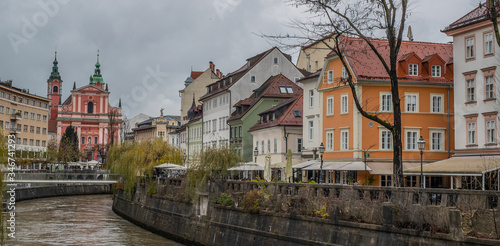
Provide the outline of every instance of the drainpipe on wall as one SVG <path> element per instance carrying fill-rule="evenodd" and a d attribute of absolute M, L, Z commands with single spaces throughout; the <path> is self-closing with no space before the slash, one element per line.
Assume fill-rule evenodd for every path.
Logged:
<path fill-rule="evenodd" d="M 448 130 L 448 158 L 452 157 L 451 156 L 451 133 L 450 112 L 450 90 L 452 86 L 451 84 L 448 88 L 447 93 L 447 112 Z"/>

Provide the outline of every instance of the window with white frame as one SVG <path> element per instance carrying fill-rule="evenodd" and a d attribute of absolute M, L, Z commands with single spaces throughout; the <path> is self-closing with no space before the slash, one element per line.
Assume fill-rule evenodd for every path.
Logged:
<path fill-rule="evenodd" d="M 417 150 L 417 149 L 418 131 L 414 130 L 407 130 L 406 133 L 406 149 L 409 150 Z"/>
<path fill-rule="evenodd" d="M 380 130 L 380 149 L 385 150 L 389 150 L 393 149 L 393 139 L 391 131 L 387 130 Z"/>
<path fill-rule="evenodd" d="M 343 114 L 347 114 L 348 112 L 348 95 L 346 94 L 342 94 L 341 97 L 341 113 Z"/>
<path fill-rule="evenodd" d="M 333 105 L 333 96 L 329 96 L 328 98 L 327 96 L 327 100 L 326 107 L 327 107 L 326 111 L 326 115 L 329 116 L 333 115 L 334 114 Z"/>
<path fill-rule="evenodd" d="M 380 95 L 380 111 L 383 112 L 391 112 L 392 110 L 392 94 L 386 92 L 382 92 Z"/>
<path fill-rule="evenodd" d="M 333 134 L 334 134 L 333 130 L 329 130 L 327 131 L 326 132 L 326 146 L 325 146 L 327 151 L 333 151 Z"/>
<path fill-rule="evenodd" d="M 431 68 L 431 76 L 434 77 L 441 77 L 441 66 L 439 65 L 432 65 Z"/>
<path fill-rule="evenodd" d="M 296 138 L 296 143 L 297 151 L 298 153 L 302 152 L 303 143 L 303 139 L 301 138 Z"/>
<path fill-rule="evenodd" d="M 348 77 L 347 71 L 345 67 L 342 67 L 342 79 L 347 79 Z"/>
<path fill-rule="evenodd" d="M 409 64 L 409 76 L 418 76 L 418 64 Z"/>
<path fill-rule="evenodd" d="M 309 108 L 313 108 L 314 106 L 314 89 L 310 89 L 309 92 Z"/>
<path fill-rule="evenodd" d="M 255 148 L 253 148 L 258 150 L 259 148 L 259 141 L 256 141 L 255 144 Z M 262 153 L 261 152 L 261 154 L 262 154 Z"/>
<path fill-rule="evenodd" d="M 474 37 L 471 37 L 466 39 L 466 59 L 470 59 L 474 58 Z"/>
<path fill-rule="evenodd" d="M 267 141 L 267 153 L 270 153 L 271 151 L 271 141 L 269 138 Z"/>
<path fill-rule="evenodd" d="M 380 183 L 381 181 L 381 186 L 392 186 L 392 175 L 380 175 L 381 180 Z"/>
<path fill-rule="evenodd" d="M 493 33 L 491 32 L 484 34 L 484 55 L 489 55 L 493 54 Z"/>
<path fill-rule="evenodd" d="M 431 131 L 430 135 L 431 139 L 431 150 L 433 150 L 438 151 L 443 150 L 444 142 L 444 135 L 443 131 Z"/>
<path fill-rule="evenodd" d="M 341 150 L 348 150 L 349 146 L 349 131 L 347 130 L 341 130 Z"/>
<path fill-rule="evenodd" d="M 488 76 L 486 77 L 485 78 L 485 95 L 486 99 L 493 99 L 495 98 L 494 83 L 494 77 L 492 76 Z"/>
<path fill-rule="evenodd" d="M 471 102 L 475 101 L 475 81 L 474 79 L 470 79 L 466 81 L 466 88 L 467 98 L 467 102 Z"/>
<path fill-rule="evenodd" d="M 333 70 L 328 70 L 327 75 L 327 83 L 329 84 L 333 83 Z"/>
<path fill-rule="evenodd" d="M 406 97 L 406 112 L 417 112 L 418 110 L 417 105 L 417 94 L 407 94 Z"/>
<path fill-rule="evenodd" d="M 277 153 L 277 138 L 274 138 L 274 153 Z"/>
<path fill-rule="evenodd" d="M 216 132 L 217 128 L 217 119 L 213 119 L 212 122 L 212 132 Z"/>
<path fill-rule="evenodd" d="M 467 130 L 468 144 L 471 145 L 475 145 L 476 143 L 476 123 L 474 122 L 470 122 L 468 123 L 467 124 Z"/>
<path fill-rule="evenodd" d="M 265 154 L 265 143 L 263 139 L 261 142 L 261 153 L 264 154 Z"/>
<path fill-rule="evenodd" d="M 495 120 L 490 120 L 486 121 L 486 143 L 489 144 L 495 144 L 496 142 L 495 124 Z"/>
<path fill-rule="evenodd" d="M 442 113 L 443 111 L 443 96 L 441 95 L 431 95 L 431 102 L 432 112 L 435 113 Z"/>
<path fill-rule="evenodd" d="M 308 137 L 309 141 L 313 141 L 314 139 L 314 123 L 311 119 L 308 123 L 308 135 L 309 135 Z"/>

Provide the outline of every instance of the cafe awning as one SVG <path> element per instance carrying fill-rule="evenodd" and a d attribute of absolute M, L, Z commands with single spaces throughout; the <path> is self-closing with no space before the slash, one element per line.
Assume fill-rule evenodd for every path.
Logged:
<path fill-rule="evenodd" d="M 423 171 L 424 175 L 445 176 L 481 176 L 486 173 L 500 169 L 500 155 L 493 155 L 489 156 L 468 156 L 454 157 L 429 164 L 423 165 Z M 403 171 L 405 175 L 420 175 L 420 166 Z"/>
<path fill-rule="evenodd" d="M 264 170 L 264 165 L 263 165 L 259 163 L 252 162 L 249 162 L 245 163 L 240 163 L 238 166 L 234 167 L 228 169 L 228 171 L 255 171 Z"/>
<path fill-rule="evenodd" d="M 391 162 L 367 162 L 367 166 L 371 168 L 370 174 L 375 175 L 392 175 L 393 173 L 393 163 Z M 413 162 L 409 162 L 407 163 L 403 163 L 403 170 L 411 169 L 412 168 L 416 167 L 420 167 L 420 163 Z"/>
<path fill-rule="evenodd" d="M 359 162 L 355 161 L 356 162 L 325 162 L 324 161 L 322 170 L 329 170 L 348 171 L 363 171 L 365 170 L 365 166 L 363 162 Z M 313 164 L 302 169 L 305 170 L 321 170 L 321 162 L 320 162 Z M 366 169 L 367 171 L 371 171 L 370 167 L 367 166 Z"/>

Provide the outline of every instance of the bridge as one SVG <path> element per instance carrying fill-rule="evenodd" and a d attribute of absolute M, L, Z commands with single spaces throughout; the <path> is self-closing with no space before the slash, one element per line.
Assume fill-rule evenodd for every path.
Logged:
<path fill-rule="evenodd" d="M 108 171 L 104 170 L 77 170 L 72 171 L 55 172 L 39 171 L 16 171 L 12 174 L 13 173 L 3 173 L 4 182 L 8 184 L 115 184 L 117 179 L 118 179 L 117 175 L 110 174 Z"/>

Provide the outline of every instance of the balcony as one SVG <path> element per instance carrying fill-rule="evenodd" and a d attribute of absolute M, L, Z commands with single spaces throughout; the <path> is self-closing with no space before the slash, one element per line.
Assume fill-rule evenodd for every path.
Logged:
<path fill-rule="evenodd" d="M 22 118 L 21 114 L 19 114 L 15 113 L 17 114 L 12 114 L 10 115 L 10 119 L 15 121 L 17 120 L 21 120 Z"/>
<path fill-rule="evenodd" d="M 10 128 L 10 134 L 20 134 L 21 133 L 21 129 L 17 128 Z"/>

